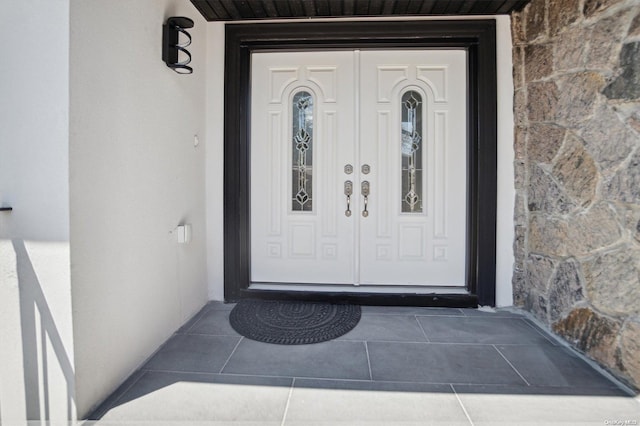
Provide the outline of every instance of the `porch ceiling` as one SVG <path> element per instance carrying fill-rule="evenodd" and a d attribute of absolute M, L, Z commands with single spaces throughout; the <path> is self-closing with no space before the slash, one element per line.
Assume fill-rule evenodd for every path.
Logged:
<path fill-rule="evenodd" d="M 507 14 L 515 10 L 519 10 L 527 4 L 530 0 L 190 0 L 193 4 L 208 21 L 231 21 L 263 19 L 339 17 L 365 17 L 451 15 Z"/>

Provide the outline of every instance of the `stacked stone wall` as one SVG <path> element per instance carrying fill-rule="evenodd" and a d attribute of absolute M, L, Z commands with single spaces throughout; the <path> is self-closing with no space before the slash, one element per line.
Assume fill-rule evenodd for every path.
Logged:
<path fill-rule="evenodd" d="M 533 0 L 523 10 L 512 15 L 515 104 L 515 162 L 516 182 L 514 294 L 515 303 L 531 312 L 567 341 L 635 387 L 640 388 L 640 3 L 636 0 Z"/>

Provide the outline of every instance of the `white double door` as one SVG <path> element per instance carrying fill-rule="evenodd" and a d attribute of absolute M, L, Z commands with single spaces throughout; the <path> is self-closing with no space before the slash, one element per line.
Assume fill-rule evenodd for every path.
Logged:
<path fill-rule="evenodd" d="M 462 50 L 404 50 L 365 51 L 264 52 L 252 54 L 251 119 L 251 281 L 255 283 L 275 283 L 450 287 L 465 287 L 467 87 L 466 51 Z"/>

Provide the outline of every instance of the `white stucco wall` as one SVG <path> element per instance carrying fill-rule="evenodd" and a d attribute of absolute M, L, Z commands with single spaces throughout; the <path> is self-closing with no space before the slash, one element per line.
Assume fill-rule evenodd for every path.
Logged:
<path fill-rule="evenodd" d="M 514 233 L 513 222 L 514 200 L 515 194 L 513 164 L 513 94 L 510 20 L 509 16 L 489 16 L 467 17 L 456 16 L 448 19 L 496 19 L 497 31 L 498 126 L 498 190 L 496 290 L 496 306 L 511 306 L 513 302 L 511 281 L 514 259 L 512 246 Z M 207 176 L 207 220 L 209 297 L 213 300 L 224 300 L 223 245 L 223 179 L 222 171 L 224 166 L 222 153 L 224 116 L 223 111 L 224 79 L 223 67 L 224 53 L 224 24 L 216 23 L 208 23 L 208 60 L 210 64 L 207 81 L 208 129 Z M 412 19 L 432 20 L 437 18 L 414 18 Z M 251 25 L 251 22 L 229 25 Z M 331 21 L 336 19 L 318 19 L 318 21 Z"/>
<path fill-rule="evenodd" d="M 186 320 L 207 302 L 205 214 L 205 130 L 206 27 L 204 19 L 187 0 L 71 0 L 70 67 L 70 142 L 71 270 L 76 366 L 77 410 L 81 417 L 111 392 L 144 361 Z M 193 55 L 194 75 L 180 75 L 167 68 L 161 59 L 162 24 L 169 16 L 186 16 L 194 19 L 193 43 L 188 49 Z M 190 244 L 178 245 L 173 230 L 181 223 L 192 224 L 193 239 Z M 198 135 L 200 146 L 194 146 L 194 135 Z"/>
<path fill-rule="evenodd" d="M 69 244 L 68 106 L 69 76 L 69 0 L 2 0 L 0 38 L 3 42 L 0 64 L 0 206 L 13 206 L 13 212 L 0 212 L 0 424 L 13 425 L 29 420 L 49 419 L 66 422 L 74 419 L 73 337 L 72 332 Z"/>

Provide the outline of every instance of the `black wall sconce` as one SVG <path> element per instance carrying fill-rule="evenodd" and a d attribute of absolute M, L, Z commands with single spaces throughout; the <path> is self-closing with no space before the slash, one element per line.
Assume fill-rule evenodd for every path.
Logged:
<path fill-rule="evenodd" d="M 191 44 L 191 35 L 185 29 L 194 27 L 194 21 L 186 17 L 169 17 L 163 27 L 163 39 L 162 58 L 168 67 L 180 74 L 189 74 L 193 73 L 193 69 L 188 65 L 191 61 L 191 53 L 185 49 Z M 186 37 L 186 41 L 179 43 L 180 33 Z M 179 60 L 179 56 L 182 56 L 182 60 Z"/>

